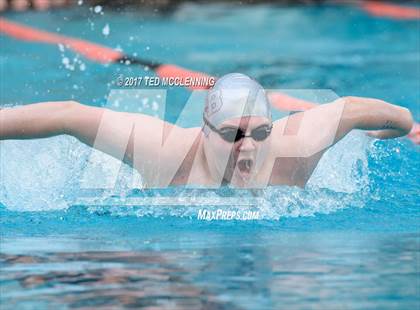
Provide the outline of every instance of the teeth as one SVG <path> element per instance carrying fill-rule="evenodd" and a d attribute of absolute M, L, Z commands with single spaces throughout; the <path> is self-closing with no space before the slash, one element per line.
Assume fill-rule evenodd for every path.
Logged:
<path fill-rule="evenodd" d="M 238 162 L 238 167 L 241 171 L 245 171 L 249 172 L 251 170 L 252 162 L 251 160 L 240 160 L 242 161 Z"/>
<path fill-rule="evenodd" d="M 251 161 L 250 160 L 246 160 L 245 164 L 247 169 L 249 170 L 251 167 Z"/>

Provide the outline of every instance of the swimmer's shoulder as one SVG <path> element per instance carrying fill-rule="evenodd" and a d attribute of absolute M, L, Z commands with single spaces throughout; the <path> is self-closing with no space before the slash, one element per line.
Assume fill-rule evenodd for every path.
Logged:
<path fill-rule="evenodd" d="M 197 127 L 191 128 L 187 128 L 181 127 L 174 125 L 170 124 L 165 127 L 162 141 L 164 146 L 165 151 L 167 156 L 172 157 L 176 157 L 181 156 L 183 159 L 201 136 L 201 128 Z"/>
<path fill-rule="evenodd" d="M 189 164 L 190 155 L 197 141 L 201 134 L 200 128 L 184 128 L 166 122 L 162 131 L 162 127 L 156 132 L 150 132 L 149 142 L 144 151 L 140 153 L 139 161 L 135 166 L 145 179 L 147 184 L 153 184 L 153 186 L 161 186 L 166 187 L 174 177 L 179 169 L 184 170 L 184 166 Z"/>
<path fill-rule="evenodd" d="M 290 115 L 277 120 L 273 122 L 273 125 L 271 141 L 271 152 L 273 156 L 285 156 L 290 153 L 294 153 L 298 150 L 295 148 L 300 148 L 302 142 L 298 133 L 301 125 L 302 120 L 304 116 L 304 112 L 297 112 Z"/>

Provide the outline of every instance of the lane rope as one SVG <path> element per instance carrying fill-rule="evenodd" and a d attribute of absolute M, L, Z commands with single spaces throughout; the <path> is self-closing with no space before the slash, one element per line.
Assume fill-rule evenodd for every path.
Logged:
<path fill-rule="evenodd" d="M 141 65 L 154 71 L 159 77 L 179 77 L 184 85 L 185 78 L 210 78 L 209 75 L 202 73 L 185 69 L 175 65 L 158 63 L 136 57 L 126 55 L 121 52 L 108 47 L 104 46 L 84 40 L 57 34 L 51 33 L 13 22 L 0 17 L 0 32 L 1 32 L 16 39 L 49 44 L 61 44 L 90 60 L 104 64 L 111 63 L 126 64 L 128 62 L 134 65 Z M 210 85 L 202 86 L 191 86 L 190 89 L 207 89 Z"/>
<path fill-rule="evenodd" d="M 160 63 L 143 59 L 142 58 L 125 55 L 124 53 L 102 45 L 84 40 L 40 30 L 10 21 L 4 18 L 0 18 L 0 32 L 16 39 L 33 42 L 37 42 L 49 44 L 61 44 L 90 60 L 100 63 L 115 63 L 123 65 L 127 65 L 127 61 L 131 65 L 139 65 L 151 69 L 159 76 L 163 78 L 179 78 L 185 85 L 185 79 L 190 78 L 197 79 L 201 78 L 208 81 L 210 80 L 211 76 L 203 73 L 186 69 L 176 65 Z M 268 97 L 272 105 L 276 108 L 283 111 L 304 111 L 312 108 L 318 105 L 311 102 L 289 96 L 280 92 L 269 92 Z M 420 144 L 420 126 L 416 123 L 412 130 L 408 136 L 414 143 Z M 188 87 L 192 90 L 199 89 L 208 89 L 211 85 L 200 85 L 198 86 L 193 85 Z"/>
<path fill-rule="evenodd" d="M 0 18 L 0 32 L 16 39 L 49 44 L 61 44 L 90 60 L 104 64 L 109 63 L 116 63 L 124 65 L 128 62 L 133 65 L 140 65 L 152 70 L 159 76 L 163 78 L 180 78 L 183 85 L 186 78 L 203 78 L 203 80 L 209 80 L 212 76 L 203 73 L 186 69 L 176 65 L 155 62 L 127 55 L 120 51 L 117 51 L 111 48 L 87 41 L 36 29 L 31 27 L 7 20 L 4 18 Z M 272 105 L 278 109 L 289 111 L 304 110 L 316 106 L 312 103 L 291 97 L 285 94 L 279 93 L 274 93 L 270 94 Z M 212 85 L 189 86 L 190 90 L 200 89 L 207 89 Z"/>
<path fill-rule="evenodd" d="M 415 7 L 411 7 L 400 5 L 394 4 L 375 1 L 363 1 L 358 5 L 365 11 L 374 16 L 380 17 L 384 17 L 401 20 L 413 20 L 420 19 L 420 9 Z"/>

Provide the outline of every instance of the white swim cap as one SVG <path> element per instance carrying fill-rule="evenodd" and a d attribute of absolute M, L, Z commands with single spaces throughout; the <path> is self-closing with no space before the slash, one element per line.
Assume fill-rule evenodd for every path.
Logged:
<path fill-rule="evenodd" d="M 204 112 L 204 116 L 213 126 L 217 127 L 227 119 L 236 118 L 247 116 L 260 116 L 268 118 L 271 122 L 271 109 L 263 87 L 257 82 L 244 74 L 238 73 L 230 73 L 218 79 L 215 84 L 208 92 Z"/>

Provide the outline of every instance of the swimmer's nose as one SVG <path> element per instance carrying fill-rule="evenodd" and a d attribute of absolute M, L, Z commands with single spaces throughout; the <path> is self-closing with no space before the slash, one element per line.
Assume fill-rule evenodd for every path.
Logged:
<path fill-rule="evenodd" d="M 248 152 L 256 150 L 255 149 L 255 145 L 252 138 L 250 137 L 244 137 L 241 141 L 240 143 L 239 150 L 244 152 Z"/>

